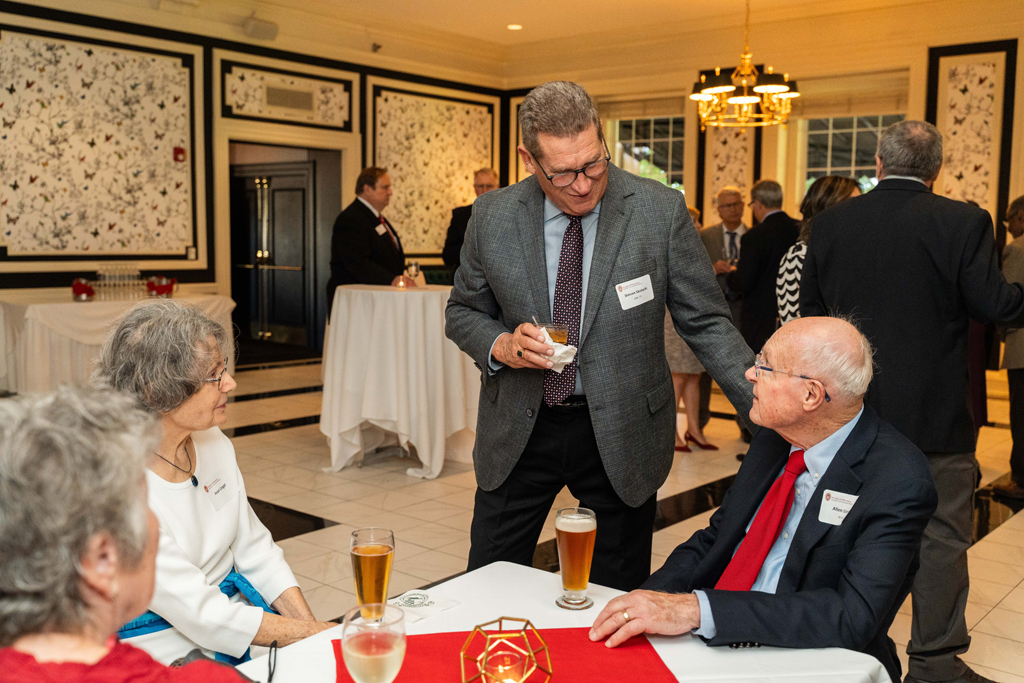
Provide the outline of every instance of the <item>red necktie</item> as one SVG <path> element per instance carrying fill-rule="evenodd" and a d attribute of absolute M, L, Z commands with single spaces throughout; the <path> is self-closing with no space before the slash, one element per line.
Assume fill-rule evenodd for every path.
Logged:
<path fill-rule="evenodd" d="M 716 585 L 716 590 L 749 591 L 755 582 L 765 559 L 785 524 L 793 504 L 795 482 L 798 476 L 807 470 L 803 450 L 796 450 L 791 453 L 782 475 L 776 479 L 766 496 L 749 530 Z"/>
<path fill-rule="evenodd" d="M 380 214 L 379 217 L 381 225 L 382 225 L 394 244 L 396 250 L 400 248 L 397 240 L 386 221 L 382 214 Z"/>

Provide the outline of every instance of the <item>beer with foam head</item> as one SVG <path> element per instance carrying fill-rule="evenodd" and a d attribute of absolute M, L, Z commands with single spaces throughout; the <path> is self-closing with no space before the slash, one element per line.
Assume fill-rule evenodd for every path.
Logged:
<path fill-rule="evenodd" d="M 556 536 L 563 588 L 563 596 L 556 602 L 560 606 L 572 609 L 583 609 L 593 604 L 586 596 L 596 536 L 596 515 L 590 510 L 583 508 L 567 508 L 558 511 L 556 519 Z"/>

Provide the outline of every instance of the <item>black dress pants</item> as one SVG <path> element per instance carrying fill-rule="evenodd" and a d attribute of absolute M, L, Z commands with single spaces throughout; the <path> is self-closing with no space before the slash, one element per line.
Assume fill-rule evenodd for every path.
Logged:
<path fill-rule="evenodd" d="M 1010 462 L 1012 480 L 1019 486 L 1024 486 L 1024 368 L 1007 369 L 1009 391 L 1010 419 L 1012 443 Z"/>
<path fill-rule="evenodd" d="M 477 488 L 471 534 L 471 546 L 468 569 L 473 570 L 496 561 L 505 561 L 530 566 L 541 530 L 557 495 L 566 484 L 581 505 L 596 512 L 597 531 L 593 563 L 590 578 L 591 582 L 626 591 L 638 588 L 650 575 L 651 549 L 657 498 L 653 495 L 638 508 L 629 507 L 616 494 L 602 464 L 587 405 L 576 408 L 552 408 L 542 404 L 533 432 L 519 461 L 504 483 L 492 492 Z"/>

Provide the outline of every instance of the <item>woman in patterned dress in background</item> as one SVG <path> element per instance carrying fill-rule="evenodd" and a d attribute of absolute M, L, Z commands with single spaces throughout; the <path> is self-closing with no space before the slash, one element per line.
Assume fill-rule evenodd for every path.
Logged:
<path fill-rule="evenodd" d="M 800 223 L 801 230 L 798 240 L 787 252 L 780 263 L 776 289 L 779 318 L 782 325 L 800 316 L 800 282 L 804 260 L 806 255 L 814 216 L 843 201 L 861 195 L 857 181 L 850 177 L 830 175 L 818 178 L 809 188 L 801 204 L 802 219 Z"/>

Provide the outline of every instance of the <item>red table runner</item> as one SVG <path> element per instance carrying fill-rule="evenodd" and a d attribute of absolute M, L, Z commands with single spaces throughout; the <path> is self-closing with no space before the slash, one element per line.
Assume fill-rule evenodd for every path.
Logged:
<path fill-rule="evenodd" d="M 539 630 L 550 651 L 554 683 L 593 683 L 597 681 L 643 681 L 647 683 L 675 683 L 676 679 L 662 661 L 646 637 L 635 637 L 616 648 L 606 648 L 603 642 L 591 642 L 588 635 L 589 627 Z M 395 683 L 457 683 L 461 681 L 460 652 L 471 632 L 459 632 L 408 636 L 404 663 Z M 337 666 L 337 683 L 353 683 L 344 664 L 340 640 L 333 640 Z M 538 670 L 528 681 L 543 681 L 543 676 Z"/>

